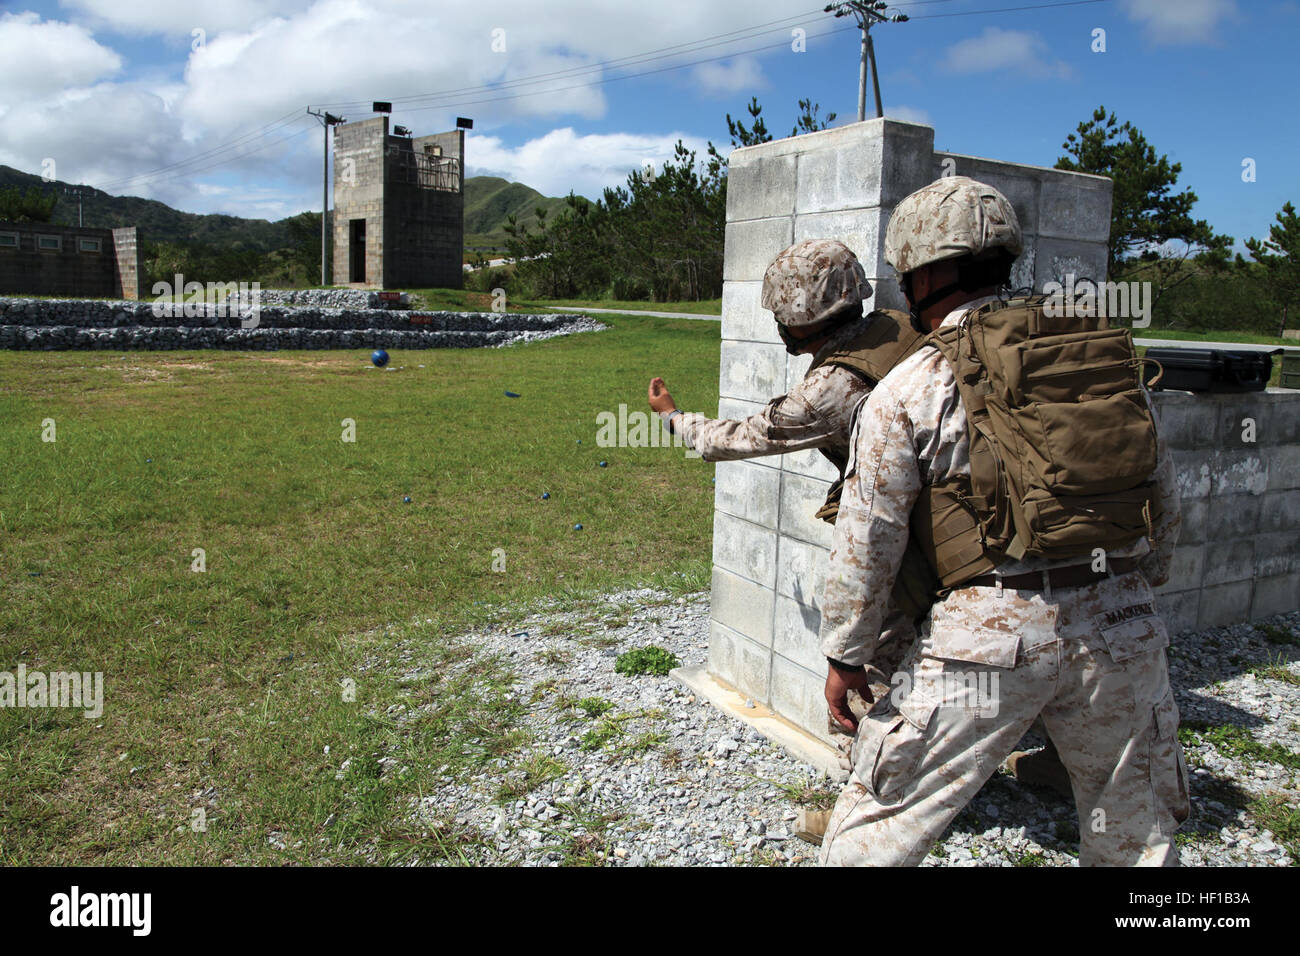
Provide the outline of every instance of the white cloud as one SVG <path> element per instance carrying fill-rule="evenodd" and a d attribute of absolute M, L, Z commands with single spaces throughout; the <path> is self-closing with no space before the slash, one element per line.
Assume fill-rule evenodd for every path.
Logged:
<path fill-rule="evenodd" d="M 756 58 L 749 56 L 735 57 L 728 62 L 720 61 L 700 64 L 692 69 L 693 78 L 702 92 L 712 95 L 725 95 L 743 91 L 752 93 L 765 85 L 760 64 Z"/>
<path fill-rule="evenodd" d="M 651 162 L 661 170 L 665 161 L 674 159 L 674 147 L 679 138 L 688 149 L 695 149 L 697 162 L 705 161 L 707 153 L 707 141 L 677 132 L 654 136 L 623 133 L 578 135 L 571 127 L 548 132 L 517 147 L 509 147 L 495 136 L 472 136 L 467 142 L 467 174 L 472 175 L 495 175 L 526 184 L 549 196 L 566 195 L 570 189 L 591 199 L 599 199 L 605 187 L 625 185 L 629 173 Z"/>
<path fill-rule="evenodd" d="M 949 48 L 943 65 L 948 71 L 960 73 L 973 73 L 1006 71 L 1023 73 L 1031 76 L 1067 78 L 1073 74 L 1067 64 L 1051 56 L 1048 44 L 1042 37 L 1033 32 L 987 27 L 980 35 L 962 40 Z"/>
<path fill-rule="evenodd" d="M 291 15 L 310 8 L 314 0 L 161 0 L 62 0 L 61 6 L 83 13 L 87 21 L 93 25 L 132 35 L 178 35 L 193 37 L 192 30 L 201 29 L 209 37 L 217 32 L 234 28 L 243 28 L 275 16 Z"/>
<path fill-rule="evenodd" d="M 886 118 L 898 120 L 905 122 L 930 126 L 934 127 L 934 122 L 927 111 L 920 109 L 901 105 L 899 106 L 886 106 L 884 110 Z"/>
<path fill-rule="evenodd" d="M 0 107 L 58 93 L 66 88 L 83 86 L 117 73 L 122 65 L 121 59 L 113 50 L 100 44 L 81 26 L 55 21 L 42 21 L 36 13 L 0 14 Z"/>
<path fill-rule="evenodd" d="M 693 0 L 661 0 L 656 4 L 613 4 L 591 0 L 499 0 L 492 4 L 386 0 L 60 0 L 70 23 L 43 19 L 35 12 L 0 17 L 0 163 L 38 172 L 45 157 L 57 158 L 59 178 L 102 185 L 111 192 L 152 197 L 186 209 L 244 214 L 268 201 L 258 190 L 279 191 L 295 209 L 319 203 L 320 132 L 303 108 L 324 107 L 351 120 L 367 118 L 376 98 L 395 102 L 394 121 L 422 133 L 449 128 L 458 114 L 475 118 L 469 166 L 491 167 L 554 195 L 576 190 L 595 196 L 649 158 L 668 159 L 676 135 L 584 137 L 562 128 L 510 150 L 493 132 L 529 122 L 531 131 L 607 115 L 604 80 L 620 74 L 606 69 L 557 76 L 543 86 L 511 87 L 512 82 L 539 74 L 573 70 L 736 30 L 734 10 Z M 695 90 L 740 92 L 762 81 L 757 59 L 740 56 L 675 75 Z M 785 0 L 753 0 L 746 13 L 757 23 L 789 15 Z M 121 181 L 222 147 L 246 133 L 248 142 L 158 176 Z M 634 71 L 654 70 L 701 57 L 698 50 L 629 67 Z M 159 37 L 156 56 L 141 51 L 140 37 Z M 292 124 L 264 134 L 258 131 L 285 116 Z M 190 46 L 194 28 L 205 30 L 204 43 Z M 199 184 L 239 187 L 227 191 L 198 189 Z M 504 53 L 491 49 L 497 36 L 505 40 Z M 726 55 L 725 46 L 709 48 L 708 55 Z"/>
<path fill-rule="evenodd" d="M 1179 44 L 1208 42 L 1214 39 L 1220 21 L 1234 18 L 1238 13 L 1234 0 L 1129 0 L 1123 0 L 1124 7 L 1130 19 L 1143 24 L 1145 34 L 1156 43 Z"/>

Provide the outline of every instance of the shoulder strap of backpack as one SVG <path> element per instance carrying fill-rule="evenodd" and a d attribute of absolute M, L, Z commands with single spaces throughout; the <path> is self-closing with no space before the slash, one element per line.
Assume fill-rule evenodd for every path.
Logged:
<path fill-rule="evenodd" d="M 838 348 L 822 356 L 810 367 L 810 371 L 822 365 L 836 365 L 850 370 L 874 384 L 883 379 L 894 367 L 924 344 L 926 336 L 912 328 L 910 317 L 905 313 L 894 310 L 875 310 L 870 315 L 870 321 L 864 331 Z"/>

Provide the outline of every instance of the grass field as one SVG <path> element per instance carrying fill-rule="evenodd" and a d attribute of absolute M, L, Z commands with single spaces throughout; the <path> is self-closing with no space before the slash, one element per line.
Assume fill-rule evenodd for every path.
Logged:
<path fill-rule="evenodd" d="M 502 349 L 393 352 L 390 372 L 372 369 L 366 352 L 0 352 L 0 439 L 7 474 L 0 488 L 0 671 L 72 670 L 104 673 L 104 713 L 98 720 L 60 709 L 0 709 L 0 863 L 271 863 L 456 858 L 454 830 L 410 830 L 399 810 L 442 775 L 464 773 L 515 748 L 507 664 L 484 660 L 474 682 L 405 681 L 396 659 L 433 666 L 474 653 L 448 640 L 457 629 L 489 618 L 499 606 L 650 581 L 687 589 L 707 586 L 714 468 L 673 449 L 597 448 L 597 413 L 642 408 L 649 376 L 664 373 L 684 407 L 716 411 L 719 327 L 709 322 L 612 316 L 609 330 Z M 397 753 L 402 772 L 385 772 L 376 754 Z M 341 441 L 344 418 L 355 420 L 355 443 Z M 56 442 L 41 441 L 44 420 L 55 422 Z M 504 550 L 505 572 L 493 572 L 494 549 Z M 197 809 L 209 813 L 206 832 L 195 832 Z M 198 547 L 205 551 L 206 571 L 192 571 Z M 348 679 L 356 682 L 355 702 L 341 692 Z"/>

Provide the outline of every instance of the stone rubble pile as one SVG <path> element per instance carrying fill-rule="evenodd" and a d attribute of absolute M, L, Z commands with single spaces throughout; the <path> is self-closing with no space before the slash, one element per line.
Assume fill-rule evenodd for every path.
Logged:
<path fill-rule="evenodd" d="M 171 306 L 161 302 L 0 298 L 0 348 L 26 350 L 92 349 L 311 349 L 384 348 L 409 349 L 491 347 L 605 328 L 602 324 L 574 314 L 545 314 L 422 312 L 379 309 L 276 305 L 262 303 L 255 316 L 216 304 Z M 331 290 L 351 294 L 358 290 Z"/>

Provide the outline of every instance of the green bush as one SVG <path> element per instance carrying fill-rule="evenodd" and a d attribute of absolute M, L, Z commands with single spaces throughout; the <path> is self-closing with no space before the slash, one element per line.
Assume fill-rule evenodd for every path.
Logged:
<path fill-rule="evenodd" d="M 617 673 L 632 676 L 644 674 L 652 674 L 665 677 L 673 668 L 680 666 L 681 662 L 675 655 L 661 647 L 653 645 L 625 652 L 617 657 L 615 668 Z"/>

